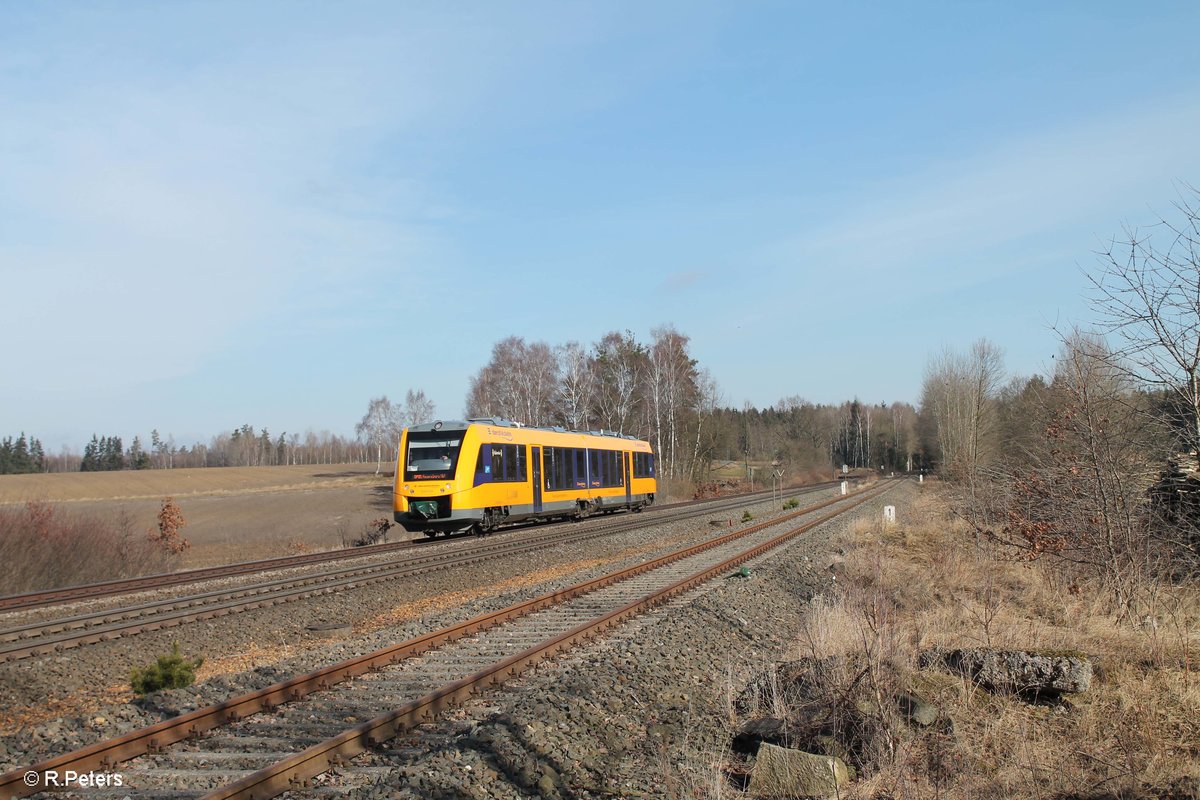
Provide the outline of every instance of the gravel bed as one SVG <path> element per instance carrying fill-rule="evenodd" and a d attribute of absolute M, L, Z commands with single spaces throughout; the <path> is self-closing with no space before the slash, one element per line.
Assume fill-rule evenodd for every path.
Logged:
<path fill-rule="evenodd" d="M 166 587 L 146 589 L 138 592 L 76 600 L 71 602 L 23 610 L 0 612 L 0 627 L 6 628 L 97 612 L 110 610 L 221 590 L 229 590 L 266 581 L 301 577 L 336 568 L 351 568 L 377 563 L 385 563 L 388 559 L 411 552 L 406 548 L 397 553 L 349 555 L 337 560 L 190 582 Z"/>
<path fill-rule="evenodd" d="M 716 580 L 496 692 L 471 703 L 361 759 L 337 775 L 322 776 L 314 790 L 285 795 L 296 798 L 333 795 L 382 800 L 461 798 L 609 798 L 726 796 L 738 794 L 722 771 L 730 742 L 733 700 L 750 679 L 777 661 L 795 658 L 807 603 L 832 585 L 834 567 L 844 553 L 833 543 L 857 519 L 879 520 L 884 504 L 897 505 L 900 515 L 916 493 L 904 484 L 842 518 L 826 524 L 779 550 L 750 563 L 750 576 Z"/>
<path fill-rule="evenodd" d="M 733 511 L 672 523 L 583 543 L 558 545 L 473 566 L 437 571 L 419 579 L 378 583 L 339 593 L 88 646 L 53 657 L 24 660 L 0 666 L 0 707 L 9 715 L 0 728 L 0 772 L 19 767 L 239 694 L 258 689 L 293 675 L 377 649 L 393 642 L 654 557 L 688 542 L 712 538 L 715 522 L 725 522 Z M 190 687 L 135 700 L 128 688 L 129 671 L 168 651 L 176 640 L 185 654 L 206 656 L 205 670 L 217 674 Z M 343 622 L 355 626 L 355 635 L 338 641 L 307 629 L 317 622 Z M 749 508 L 759 521 L 778 513 L 767 500 Z M 804 505 L 832 495 L 831 491 L 803 496 Z"/>

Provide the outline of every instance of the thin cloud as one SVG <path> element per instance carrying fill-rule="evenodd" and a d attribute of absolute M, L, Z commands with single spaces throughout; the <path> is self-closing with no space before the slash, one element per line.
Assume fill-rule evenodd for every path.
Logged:
<path fill-rule="evenodd" d="M 858 274 L 881 274 L 897 269 L 925 266 L 956 254 L 977 254 L 1072 225 L 1103 219 L 1103 230 L 1114 229 L 1131 208 L 1144 207 L 1145 199 L 1169 195 L 1172 181 L 1200 171 L 1200 153 L 1194 146 L 1194 132 L 1200 125 L 1200 93 L 1164 98 L 1152 107 L 1126 107 L 1113 117 L 1050 132 L 970 157 L 946 162 L 924 172 L 880 184 L 867 195 L 872 199 L 842 211 L 841 218 L 765 248 L 761 256 L 779 264 L 853 265 Z M 995 269 L 1004 271 L 1004 261 L 993 261 Z"/>

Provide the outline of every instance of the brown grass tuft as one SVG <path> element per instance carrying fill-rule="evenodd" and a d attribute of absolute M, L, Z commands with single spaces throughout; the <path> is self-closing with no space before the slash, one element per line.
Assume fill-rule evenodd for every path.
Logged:
<path fill-rule="evenodd" d="M 851 790 L 850 797 L 980 797 L 1155 796 L 1182 779 L 1200 779 L 1200 685 L 1196 671 L 1200 607 L 1200 587 L 1158 584 L 1141 588 L 1144 596 L 1154 598 L 1153 613 L 1131 625 L 1112 615 L 1102 587 L 1079 584 L 1065 585 L 1038 565 L 1012 563 L 953 520 L 934 492 L 924 491 L 895 528 L 885 531 L 880 524 L 858 524 L 848 534 L 849 553 L 840 568 L 838 592 L 814 601 L 799 657 L 844 656 L 885 677 L 889 671 L 943 710 L 953 722 L 952 735 L 930 738 L 900 726 L 893 746 Z M 916 667 L 921 649 L 972 646 L 1069 651 L 1090 654 L 1101 669 L 1091 689 L 1057 706 L 1030 705 L 1015 698 L 989 694 L 960 677 Z"/>

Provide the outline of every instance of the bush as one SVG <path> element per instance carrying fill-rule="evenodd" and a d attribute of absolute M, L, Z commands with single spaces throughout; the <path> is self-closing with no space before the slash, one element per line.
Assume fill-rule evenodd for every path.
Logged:
<path fill-rule="evenodd" d="M 353 547 L 360 547 L 367 546 L 387 541 L 387 533 L 393 524 L 385 516 L 372 521 L 366 525 L 363 534 L 352 542 Z"/>
<path fill-rule="evenodd" d="M 744 511 L 741 520 L 743 522 L 748 522 L 754 520 L 754 516 L 748 509 Z"/>
<path fill-rule="evenodd" d="M 170 653 L 159 657 L 155 663 L 141 669 L 134 668 L 131 672 L 131 685 L 136 694 L 143 695 L 166 689 L 185 688 L 195 681 L 195 671 L 203 664 L 203 658 L 185 659 L 181 653 L 178 642 L 174 642 Z"/>
<path fill-rule="evenodd" d="M 800 503 L 797 498 L 793 497 L 786 502 L 783 507 L 785 510 L 789 510 L 794 509 L 799 507 Z"/>
<path fill-rule="evenodd" d="M 181 510 L 171 497 L 163 498 L 161 509 L 157 516 L 158 521 L 157 530 L 151 528 L 148 532 L 148 537 L 154 544 L 171 554 L 178 555 L 190 548 L 190 542 L 181 535 L 179 530 L 188 524 L 184 518 Z"/>
<path fill-rule="evenodd" d="M 123 512 L 114 519 L 68 512 L 44 502 L 29 502 L 19 507 L 0 507 L 0 560 L 6 567 L 4 594 L 24 592 L 167 571 L 177 565 L 178 557 L 153 543 L 145 534 L 137 531 L 132 519 Z"/>

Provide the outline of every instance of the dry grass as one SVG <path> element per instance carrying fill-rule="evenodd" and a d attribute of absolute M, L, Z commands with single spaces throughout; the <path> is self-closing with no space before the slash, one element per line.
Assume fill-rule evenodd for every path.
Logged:
<path fill-rule="evenodd" d="M 91 519 L 99 526 L 128 526 L 140 533 L 155 525 L 163 496 L 173 496 L 187 519 L 186 537 L 193 546 L 183 554 L 179 567 L 189 568 L 341 547 L 341 530 L 356 531 L 372 519 L 391 514 L 391 475 L 374 476 L 374 464 L 300 466 L 215 468 L 0 476 L 0 509 L 20 509 L 26 502 L 53 503 L 61 512 Z"/>
<path fill-rule="evenodd" d="M 42 503 L 31 502 L 23 506 L 0 508 L 0 564 L 4 564 L 4 584 L 0 593 L 8 594 L 166 571 L 177 564 L 176 554 L 152 542 L 146 529 L 139 530 L 129 518 L 110 521 L 70 512 Z"/>
<path fill-rule="evenodd" d="M 1200 677 L 1195 670 L 1200 628 L 1200 588 L 1162 585 L 1143 588 L 1157 612 L 1134 625 L 1120 623 L 1106 612 L 1103 592 L 1085 585 L 1064 585 L 1039 566 L 1009 562 L 950 518 L 934 492 L 927 489 L 896 527 L 885 531 L 880 523 L 861 523 L 848 534 L 849 553 L 838 569 L 838 592 L 814 602 L 798 658 L 841 656 L 898 680 L 938 706 L 954 722 L 951 734 L 932 737 L 901 725 L 890 748 L 849 792 L 851 798 L 998 797 L 1189 797 L 1177 793 L 1180 779 L 1200 779 Z M 1012 697 L 991 695 L 959 677 L 916 667 L 920 651 L 936 647 L 980 646 L 1082 652 L 1092 656 L 1101 669 L 1091 689 L 1058 706 L 1031 705 Z"/>

